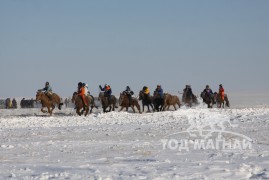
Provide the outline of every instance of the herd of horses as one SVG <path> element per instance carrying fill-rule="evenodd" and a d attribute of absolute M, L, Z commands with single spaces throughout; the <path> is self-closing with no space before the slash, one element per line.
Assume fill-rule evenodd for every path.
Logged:
<path fill-rule="evenodd" d="M 103 91 L 99 93 L 98 99 L 101 103 L 104 113 L 114 111 L 119 106 L 121 107 L 119 111 L 121 111 L 125 108 L 127 112 L 130 107 L 135 114 L 136 110 L 140 113 L 144 112 L 146 106 L 149 112 L 153 111 L 154 112 L 164 111 L 169 110 L 170 107 L 173 106 L 175 110 L 181 107 L 182 103 L 187 106 L 191 107 L 198 104 L 198 100 L 196 96 L 192 95 L 191 97 L 187 97 L 183 93 L 182 102 L 181 104 L 178 96 L 172 95 L 168 93 L 164 93 L 163 99 L 157 94 L 150 96 L 145 95 L 143 91 L 139 91 L 139 96 L 131 99 L 131 102 L 129 102 L 129 98 L 127 94 L 123 93 L 120 94 L 119 99 L 112 95 L 109 99 Z M 63 105 L 60 97 L 54 92 L 49 98 L 44 92 L 38 91 L 36 95 L 36 101 L 40 101 L 42 106 L 41 111 L 44 113 L 48 113 L 51 115 L 56 106 L 57 106 L 60 111 Z M 74 92 L 72 98 L 72 102 L 75 106 L 76 112 L 79 116 L 84 115 L 86 116 L 90 113 L 92 113 L 93 108 L 98 108 L 95 104 L 94 98 L 91 96 L 86 96 L 86 103 L 84 103 L 82 99 L 77 92 Z M 208 108 L 212 108 L 215 103 L 218 107 L 223 108 L 226 106 L 228 107 L 230 106 L 227 94 L 224 99 L 224 100 L 216 93 L 209 96 L 204 93 L 201 93 L 200 97 L 204 100 L 202 101 L 207 104 Z M 142 112 L 140 106 L 139 101 L 142 101 Z M 47 111 L 43 109 L 47 107 Z"/>

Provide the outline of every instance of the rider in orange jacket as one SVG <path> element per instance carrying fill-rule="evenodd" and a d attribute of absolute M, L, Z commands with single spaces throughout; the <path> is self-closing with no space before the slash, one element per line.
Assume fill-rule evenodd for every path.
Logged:
<path fill-rule="evenodd" d="M 220 95 L 222 100 L 224 100 L 224 96 L 225 92 L 224 94 L 224 89 L 221 83 L 219 86 L 219 95 Z"/>
<path fill-rule="evenodd" d="M 86 106 L 87 104 L 87 102 L 85 96 L 85 88 L 81 82 L 79 83 L 78 84 L 78 95 L 82 98 L 83 102 L 83 105 Z"/>

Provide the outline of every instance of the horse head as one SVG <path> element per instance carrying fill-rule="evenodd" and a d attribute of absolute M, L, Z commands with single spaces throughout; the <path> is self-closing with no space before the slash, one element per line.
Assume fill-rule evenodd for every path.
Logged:
<path fill-rule="evenodd" d="M 98 101 L 102 100 L 104 97 L 104 92 L 102 90 L 99 94 L 98 99 Z"/>
<path fill-rule="evenodd" d="M 201 92 L 200 97 L 204 99 L 205 95 L 205 92 Z"/>
<path fill-rule="evenodd" d="M 124 93 L 120 93 L 119 100 L 119 104 L 121 105 L 124 99 L 127 97 L 125 93 L 123 92 Z"/>
<path fill-rule="evenodd" d="M 71 100 L 72 102 L 73 103 L 74 103 L 76 98 L 78 94 L 77 92 L 74 92 Z"/>
<path fill-rule="evenodd" d="M 42 99 L 42 94 L 44 94 L 40 91 L 37 91 L 36 97 L 36 101 L 38 101 Z"/>
<path fill-rule="evenodd" d="M 139 93 L 139 100 L 145 99 L 144 98 L 144 92 L 141 90 Z"/>

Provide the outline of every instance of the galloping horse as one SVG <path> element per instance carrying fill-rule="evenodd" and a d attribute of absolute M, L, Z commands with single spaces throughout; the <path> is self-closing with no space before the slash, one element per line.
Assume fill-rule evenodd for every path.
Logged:
<path fill-rule="evenodd" d="M 193 104 L 196 104 L 197 106 L 198 102 L 197 98 L 193 93 L 191 96 L 187 96 L 185 92 L 184 91 L 182 98 L 182 102 L 187 106 L 192 107 Z"/>
<path fill-rule="evenodd" d="M 43 109 L 43 108 L 47 107 L 48 111 L 49 114 L 52 115 L 52 111 L 55 109 L 55 105 L 58 105 L 58 109 L 61 110 L 61 105 L 62 107 L 63 103 L 61 103 L 61 99 L 57 94 L 53 93 L 50 98 L 44 93 L 40 91 L 38 91 L 36 95 L 36 101 L 41 101 L 42 106 L 41 110 L 43 113 L 47 113 L 48 112 Z"/>
<path fill-rule="evenodd" d="M 208 106 L 208 108 L 212 108 L 215 103 L 216 103 L 215 100 L 214 95 L 213 94 L 207 95 L 206 92 L 202 92 L 201 95 L 200 95 L 203 100 L 203 102 L 207 104 Z"/>
<path fill-rule="evenodd" d="M 173 106 L 175 110 L 177 110 L 176 107 L 176 105 L 178 105 L 180 109 L 181 103 L 180 105 L 180 101 L 178 97 L 179 96 L 172 96 L 171 94 L 165 93 L 164 96 L 164 105 L 163 110 L 165 111 L 167 107 L 167 109 L 168 111 L 171 105 Z"/>
<path fill-rule="evenodd" d="M 72 99 L 72 103 L 74 103 L 75 104 L 76 112 L 80 117 L 84 112 L 86 109 L 85 115 L 86 117 L 89 112 L 90 106 L 91 106 L 90 114 L 91 112 L 92 114 L 92 110 L 95 106 L 96 107 L 94 103 L 94 99 L 90 96 L 87 96 L 85 97 L 87 101 L 87 105 L 84 107 L 83 101 L 81 97 L 80 98 L 77 92 L 74 92 L 73 95 Z M 83 109 L 82 111 L 80 110 Z"/>
<path fill-rule="evenodd" d="M 142 100 L 143 113 L 144 111 L 144 106 L 147 106 L 148 108 L 148 112 L 150 112 L 150 106 L 154 112 L 153 101 L 153 97 L 151 96 L 146 96 L 142 90 L 141 90 L 139 94 L 139 100 Z"/>
<path fill-rule="evenodd" d="M 113 95 L 111 95 L 111 99 L 109 100 L 108 101 L 108 97 L 105 96 L 104 92 L 100 92 L 99 95 L 98 100 L 101 101 L 102 106 L 104 114 L 106 112 L 108 112 L 115 111 L 115 108 L 117 108 L 116 106 L 117 102 L 117 98 Z M 106 110 L 109 106 L 109 111 L 106 111 Z"/>
<path fill-rule="evenodd" d="M 130 103 L 129 104 L 129 99 L 127 95 L 125 93 L 121 93 L 120 96 L 119 100 L 119 104 L 121 107 L 120 111 L 122 111 L 124 107 L 125 109 L 126 107 L 126 111 L 128 111 L 128 109 L 130 106 L 135 114 L 135 110 L 134 106 L 135 107 L 138 109 L 139 113 L 141 113 L 140 106 L 138 100 L 136 98 L 132 98 L 132 102 Z"/>
<path fill-rule="evenodd" d="M 158 112 L 163 110 L 164 103 L 164 99 L 160 97 L 158 93 L 156 92 L 154 92 L 153 100 L 153 104 L 156 111 Z"/>
<path fill-rule="evenodd" d="M 214 95 L 215 100 L 217 104 L 217 107 L 220 108 L 224 108 L 226 104 L 227 107 L 231 107 L 230 106 L 229 100 L 227 94 L 224 95 L 224 99 L 222 99 L 221 95 L 219 93 L 215 92 Z"/>

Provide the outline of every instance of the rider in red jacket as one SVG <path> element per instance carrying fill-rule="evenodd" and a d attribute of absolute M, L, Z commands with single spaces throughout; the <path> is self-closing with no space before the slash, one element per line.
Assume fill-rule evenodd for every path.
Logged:
<path fill-rule="evenodd" d="M 224 100 L 224 89 L 221 83 L 219 86 L 219 95 L 220 95 L 222 100 Z"/>

